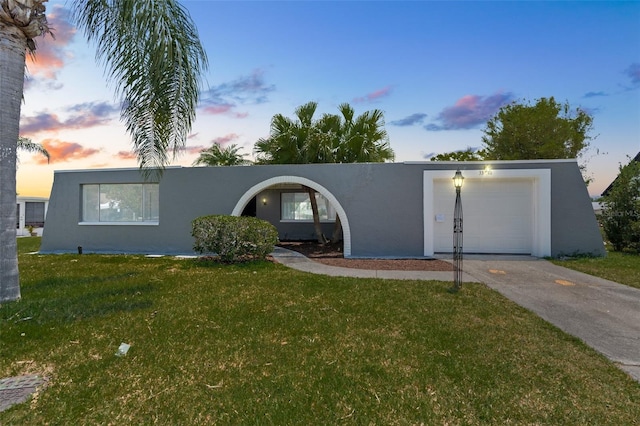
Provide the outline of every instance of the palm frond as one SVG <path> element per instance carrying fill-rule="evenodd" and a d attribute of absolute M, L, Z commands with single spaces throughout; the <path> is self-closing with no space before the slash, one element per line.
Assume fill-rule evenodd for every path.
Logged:
<path fill-rule="evenodd" d="M 220 144 L 214 143 L 211 147 L 201 151 L 199 157 L 194 161 L 193 165 L 218 166 L 229 166 L 246 165 L 251 164 L 251 161 L 244 159 L 245 154 L 239 154 L 240 147 L 235 144 L 233 144 L 223 148 Z"/>
<path fill-rule="evenodd" d="M 48 164 L 50 160 L 50 154 L 43 145 L 33 142 L 29 138 L 23 137 L 19 137 L 17 143 L 17 149 L 23 151 L 40 154 L 47 158 Z"/>
<path fill-rule="evenodd" d="M 159 174 L 169 162 L 169 153 L 174 157 L 183 149 L 194 118 L 199 95 L 201 74 L 208 68 L 206 54 L 199 40 L 197 31 L 187 11 L 174 0 L 73 0 L 74 18 L 79 28 L 83 30 L 89 41 L 95 43 L 97 48 L 96 60 L 105 65 L 108 78 L 114 83 L 116 95 L 122 100 L 121 117 L 133 140 L 134 151 L 145 174 Z"/>

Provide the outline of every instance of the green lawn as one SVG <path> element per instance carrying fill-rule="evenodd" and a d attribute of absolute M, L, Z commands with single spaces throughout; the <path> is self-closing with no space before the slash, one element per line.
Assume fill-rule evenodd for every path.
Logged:
<path fill-rule="evenodd" d="M 588 347 L 480 284 L 467 284 L 457 295 L 447 292 L 452 283 L 340 278 L 312 275 L 265 262 L 233 266 L 170 258 L 145 258 L 140 256 L 34 255 L 39 238 L 19 239 L 23 300 L 0 306 L 0 377 L 32 373 L 48 375 L 50 386 L 31 401 L 0 413 L 0 424 L 327 424 L 576 425 L 595 424 L 634 425 L 640 421 L 640 385 Z M 121 341 L 132 345 L 125 358 L 114 355 Z"/>
<path fill-rule="evenodd" d="M 636 288 L 640 288 L 640 255 L 636 254 L 616 252 L 611 251 L 607 253 L 607 257 L 583 257 L 573 258 L 566 260 L 552 260 L 555 264 L 600 277 Z"/>

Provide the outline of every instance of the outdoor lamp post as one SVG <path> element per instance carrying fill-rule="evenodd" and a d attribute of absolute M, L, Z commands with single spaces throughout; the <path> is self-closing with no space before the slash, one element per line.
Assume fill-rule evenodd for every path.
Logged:
<path fill-rule="evenodd" d="M 460 290 L 462 286 L 462 266 L 463 256 L 462 252 L 463 248 L 463 217 L 461 199 L 461 186 L 462 188 L 464 178 L 460 170 L 457 170 L 453 178 L 453 182 L 456 190 L 456 195 L 454 211 L 453 234 L 453 252 L 454 274 L 454 285 L 453 290 L 456 291 Z"/>

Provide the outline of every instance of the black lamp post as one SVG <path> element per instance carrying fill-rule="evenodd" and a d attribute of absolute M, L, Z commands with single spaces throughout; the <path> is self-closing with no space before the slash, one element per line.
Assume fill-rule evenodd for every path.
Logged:
<path fill-rule="evenodd" d="M 463 216 L 461 198 L 461 186 L 462 188 L 464 178 L 460 170 L 457 170 L 453 178 L 453 182 L 456 190 L 456 195 L 454 211 L 453 236 L 453 252 L 454 274 L 454 285 L 453 290 L 456 291 L 460 290 L 462 286 L 463 236 Z"/>

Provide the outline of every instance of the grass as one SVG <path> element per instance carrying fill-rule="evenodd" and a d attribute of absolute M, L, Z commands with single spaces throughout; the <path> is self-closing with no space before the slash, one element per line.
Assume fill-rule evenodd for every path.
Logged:
<path fill-rule="evenodd" d="M 19 239 L 22 300 L 0 306 L 0 377 L 31 373 L 47 375 L 50 386 L 29 402 L 0 413 L 0 424 L 386 424 L 449 424 L 453 425 L 518 424 L 640 424 L 640 386 L 598 353 L 480 284 L 468 284 L 457 295 L 446 292 L 452 283 L 339 278 L 306 274 L 264 261 L 235 266 L 164 257 L 151 259 L 138 256 L 57 255 L 26 254 L 37 249 L 40 238 Z M 124 358 L 114 355 L 122 341 L 132 345 Z"/>
<path fill-rule="evenodd" d="M 623 284 L 640 289 L 640 255 L 631 253 L 616 252 L 610 251 L 606 257 L 578 257 L 565 260 L 552 260 L 555 264 Z"/>

